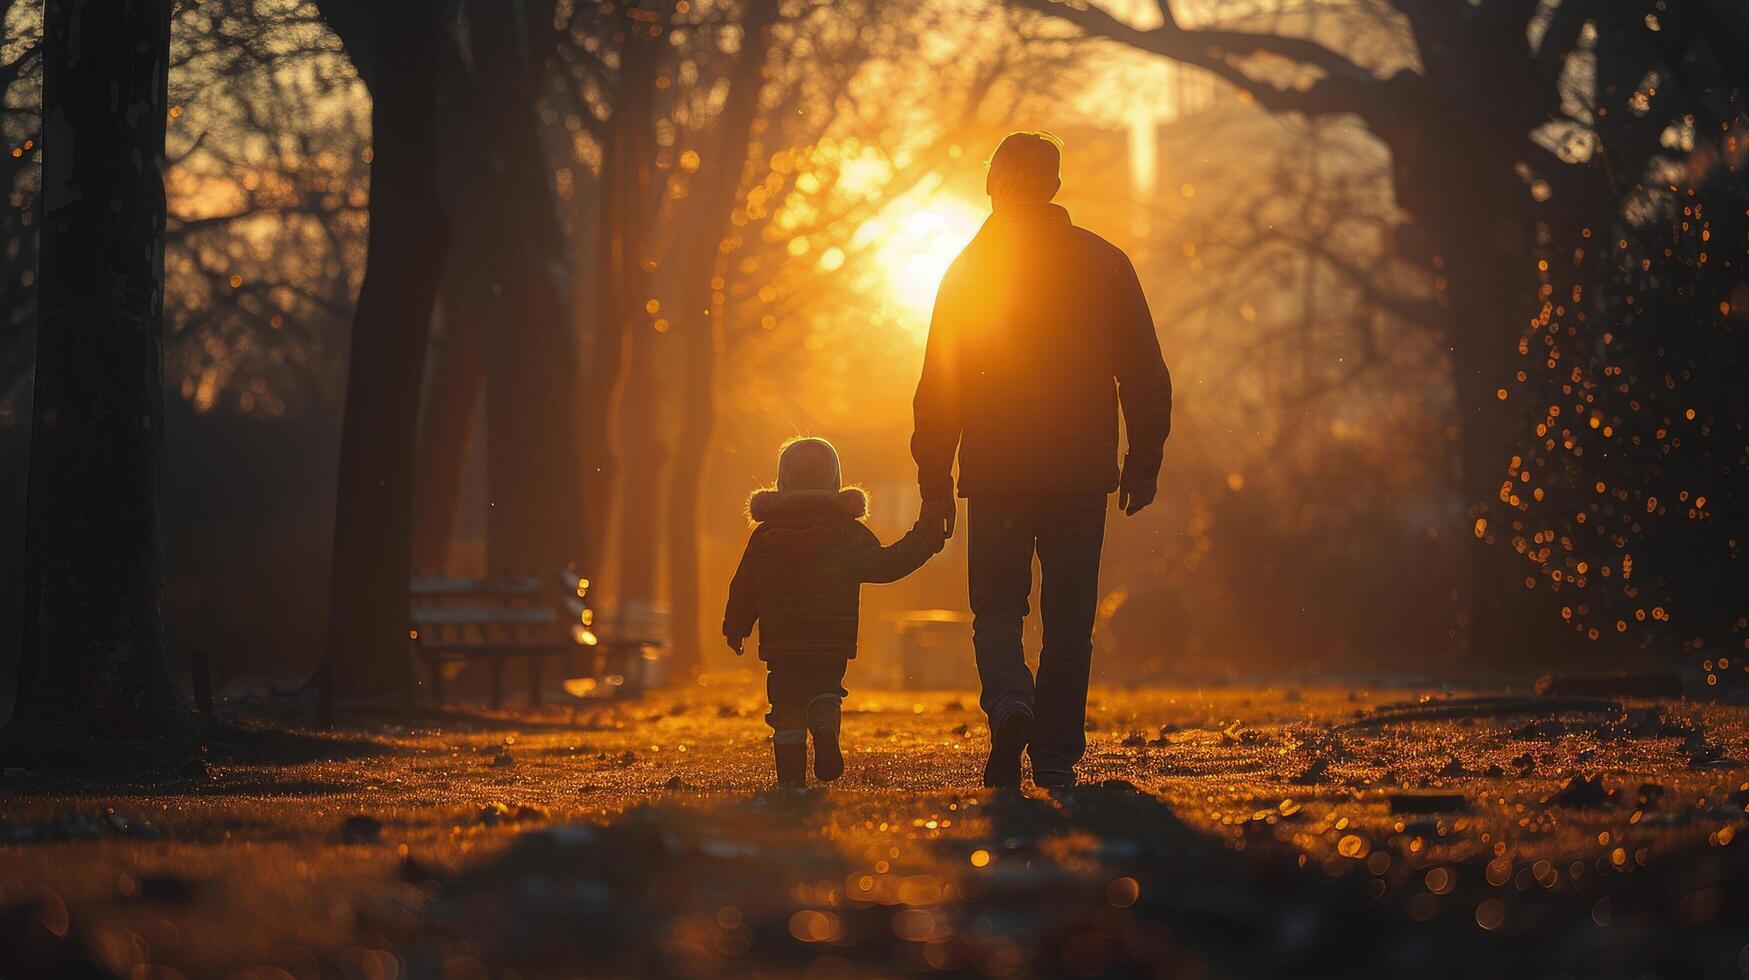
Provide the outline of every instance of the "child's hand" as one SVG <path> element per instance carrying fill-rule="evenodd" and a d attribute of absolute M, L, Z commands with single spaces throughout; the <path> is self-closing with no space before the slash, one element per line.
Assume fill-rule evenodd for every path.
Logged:
<path fill-rule="evenodd" d="M 956 524 L 957 504 L 952 496 L 943 498 L 925 499 L 920 503 L 919 523 L 939 533 L 943 539 L 952 535 Z"/>
<path fill-rule="evenodd" d="M 728 647 L 738 656 L 744 655 L 744 637 L 725 637 Z"/>

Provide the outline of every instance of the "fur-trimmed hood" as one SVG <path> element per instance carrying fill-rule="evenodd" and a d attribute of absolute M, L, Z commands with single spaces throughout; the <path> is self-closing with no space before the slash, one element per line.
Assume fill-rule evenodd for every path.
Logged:
<path fill-rule="evenodd" d="M 864 518 L 868 510 L 868 495 L 862 488 L 850 487 L 836 491 L 820 490 L 790 490 L 764 489 L 754 492 L 748 499 L 746 510 L 750 521 L 757 524 L 776 519 L 842 515 L 857 520 Z"/>

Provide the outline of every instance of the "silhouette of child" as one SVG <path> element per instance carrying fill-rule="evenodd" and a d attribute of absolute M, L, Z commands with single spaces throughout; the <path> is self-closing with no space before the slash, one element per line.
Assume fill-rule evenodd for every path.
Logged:
<path fill-rule="evenodd" d="M 791 786 L 805 783 L 808 732 L 814 735 L 816 778 L 834 780 L 844 771 L 839 739 L 843 674 L 856 652 L 860 584 L 897 581 L 918 568 L 944 545 L 943 533 L 916 525 L 894 545 L 884 547 L 863 522 L 868 500 L 861 488 L 840 488 L 840 462 L 836 449 L 823 438 L 795 438 L 781 447 L 776 488 L 757 491 L 748 500 L 748 513 L 755 526 L 729 590 L 722 631 L 729 645 L 739 656 L 757 620 L 760 632 L 758 651 L 768 668 L 767 688 L 778 784 Z"/>

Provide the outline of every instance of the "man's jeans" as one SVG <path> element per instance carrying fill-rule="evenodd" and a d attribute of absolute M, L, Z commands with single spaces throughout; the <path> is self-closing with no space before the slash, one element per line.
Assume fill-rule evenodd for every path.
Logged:
<path fill-rule="evenodd" d="M 1035 770 L 1069 771 L 1085 752 L 1085 717 L 1106 503 L 1105 495 L 1068 497 L 976 498 L 969 501 L 969 587 L 977 665 L 982 686 L 981 704 L 993 728 L 1010 711 L 1021 706 L 1032 711 L 1035 718 L 1029 751 Z M 1041 571 L 1040 595 L 1044 637 L 1036 681 L 1024 660 L 1022 623 L 1029 610 L 1032 560 L 1036 549 Z"/>

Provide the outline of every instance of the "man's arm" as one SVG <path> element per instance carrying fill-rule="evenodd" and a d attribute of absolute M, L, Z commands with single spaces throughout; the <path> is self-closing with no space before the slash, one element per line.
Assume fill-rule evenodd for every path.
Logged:
<path fill-rule="evenodd" d="M 1130 515 L 1153 501 L 1164 446 L 1171 428 L 1172 390 L 1170 375 L 1161 352 L 1150 311 L 1133 265 L 1123 256 L 1117 310 L 1116 363 L 1114 368 L 1128 441 L 1120 489 L 1120 503 Z"/>
<path fill-rule="evenodd" d="M 912 454 L 917 466 L 919 487 L 923 501 L 953 501 L 952 465 L 961 437 L 963 423 L 958 356 L 957 271 L 959 264 L 957 260 L 944 277 L 934 308 L 920 380 L 914 398 L 914 432 L 911 443 Z"/>

